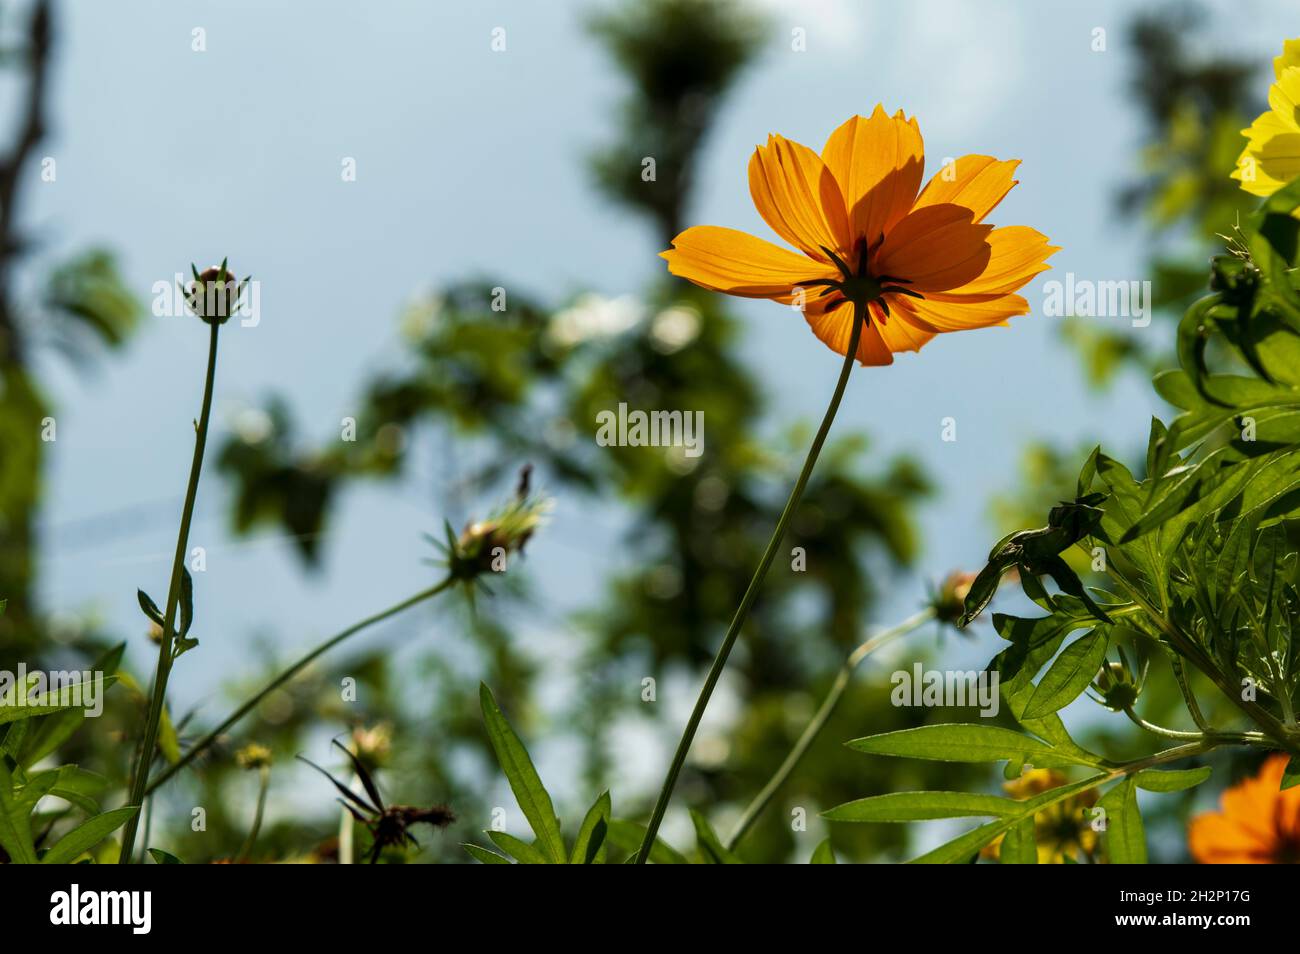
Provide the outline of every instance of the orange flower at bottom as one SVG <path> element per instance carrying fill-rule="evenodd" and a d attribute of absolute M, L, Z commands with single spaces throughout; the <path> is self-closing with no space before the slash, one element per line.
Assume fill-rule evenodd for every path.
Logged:
<path fill-rule="evenodd" d="M 1288 758 L 1279 754 L 1269 758 L 1255 777 L 1246 779 L 1224 791 L 1220 803 L 1223 811 L 1199 815 L 1189 824 L 1189 847 L 1196 862 L 1222 864 L 1259 864 L 1300 863 L 1300 786 L 1279 790 Z"/>
<path fill-rule="evenodd" d="M 1027 301 L 1015 293 L 1046 267 L 1045 260 L 1056 250 L 1041 233 L 1024 226 L 994 227 L 983 220 L 1017 182 L 1011 177 L 1019 162 L 967 154 L 947 165 L 921 189 L 925 151 L 917 122 L 899 112 L 891 118 L 878 104 L 870 118 L 853 116 L 832 133 L 821 154 L 775 134 L 755 151 L 749 165 L 749 186 L 755 206 L 768 225 L 797 252 L 733 229 L 697 225 L 682 232 L 664 254 L 671 272 L 707 289 L 744 297 L 764 298 L 799 307 L 815 335 L 839 355 L 848 350 L 855 303 L 868 305 L 869 315 L 855 357 L 865 365 L 891 364 L 896 351 L 917 351 L 937 334 L 1004 324 L 1008 318 L 1029 312 Z"/>

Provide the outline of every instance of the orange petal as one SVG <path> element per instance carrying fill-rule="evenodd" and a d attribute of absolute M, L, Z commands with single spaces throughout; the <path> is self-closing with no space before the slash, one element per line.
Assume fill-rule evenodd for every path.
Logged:
<path fill-rule="evenodd" d="M 849 224 L 853 238 L 864 237 L 871 243 L 887 232 L 908 213 L 920 187 L 924 168 L 924 145 L 916 120 L 907 120 L 901 110 L 890 118 L 878 104 L 870 118 L 853 116 L 834 131 L 823 148 L 822 157 L 838 182 L 848 210 Z"/>
<path fill-rule="evenodd" d="M 928 182 L 915 204 L 916 208 L 945 203 L 969 209 L 975 222 L 980 222 L 1005 196 L 1017 182 L 1012 176 L 1020 160 L 998 161 L 993 157 L 981 155 L 967 155 L 955 160 L 951 166 L 947 165 Z"/>
<path fill-rule="evenodd" d="M 1049 268 L 1045 260 L 1060 249 L 1049 244 L 1046 236 L 1027 226 L 1009 226 L 994 229 L 986 238 L 990 251 L 990 256 L 981 274 L 963 285 L 944 290 L 955 294 L 976 295 L 1005 295 L 1019 290 L 1037 274 Z"/>
<path fill-rule="evenodd" d="M 902 313 L 905 318 L 919 327 L 935 332 L 951 332 L 981 328 L 1003 324 L 1009 318 L 1029 313 L 1028 301 L 1018 295 L 988 296 L 933 293 L 920 300 L 899 296 L 891 296 L 891 308 Z"/>
<path fill-rule="evenodd" d="M 923 292 L 948 290 L 969 284 L 984 273 L 991 259 L 991 249 L 988 242 L 993 226 L 973 223 L 972 210 L 951 204 L 937 204 L 918 209 L 908 214 L 889 232 L 877 253 L 872 269 L 873 274 L 908 280 L 910 289 Z"/>
<path fill-rule="evenodd" d="M 1201 863 L 1267 863 L 1272 859 L 1273 843 L 1269 840 L 1260 838 L 1254 833 L 1243 829 L 1234 819 L 1218 813 L 1207 813 L 1196 817 L 1190 822 L 1188 832 L 1189 849 L 1194 858 Z"/>
<path fill-rule="evenodd" d="M 817 337 L 838 354 L 846 355 L 852 331 L 853 305 L 845 304 L 829 312 L 811 307 L 805 311 L 805 319 Z M 883 340 L 873 321 L 864 329 L 860 337 L 856 358 L 861 365 L 887 365 L 893 362 L 892 351 Z"/>
<path fill-rule="evenodd" d="M 756 209 L 777 234 L 812 258 L 828 263 L 832 260 L 822 250 L 822 246 L 842 253 L 851 247 L 847 214 L 838 183 L 817 153 L 800 144 L 772 134 L 766 146 L 756 148 L 748 166 L 750 190 Z"/>
<path fill-rule="evenodd" d="M 683 231 L 673 242 L 673 248 L 660 254 L 667 261 L 670 272 L 705 288 L 738 296 L 779 299 L 790 294 L 793 286 L 812 279 L 839 277 L 836 269 L 741 231 L 711 226 L 696 226 Z"/>
<path fill-rule="evenodd" d="M 878 314 L 872 324 L 877 328 L 883 342 L 891 352 L 917 351 L 935 337 L 935 330 L 907 320 L 905 315 L 900 314 L 891 300 L 891 312 L 888 317 Z M 873 304 L 873 310 L 879 307 Z"/>

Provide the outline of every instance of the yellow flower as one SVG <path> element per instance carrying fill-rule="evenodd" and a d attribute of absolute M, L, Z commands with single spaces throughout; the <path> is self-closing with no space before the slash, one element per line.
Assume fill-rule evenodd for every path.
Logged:
<path fill-rule="evenodd" d="M 1034 815 L 1035 837 L 1039 864 L 1063 864 L 1067 856 L 1077 861 L 1094 855 L 1098 846 L 1098 834 L 1091 828 L 1088 810 L 1096 803 L 1097 797 L 1095 790 L 1088 789 L 1047 807 Z M 1005 783 L 1003 788 L 1013 798 L 1024 800 L 1037 796 L 1065 784 L 1067 780 L 1061 773 L 1047 769 L 1031 769 L 1012 781 Z M 1000 837 L 980 851 L 983 856 L 995 859 L 999 858 L 1002 838 Z"/>
<path fill-rule="evenodd" d="M 1262 114 L 1242 133 L 1248 140 L 1230 177 L 1239 180 L 1244 190 L 1258 196 L 1270 196 L 1300 175 L 1300 38 L 1285 41 L 1283 54 L 1274 59 L 1275 82 L 1269 89 L 1269 111 Z"/>
<path fill-rule="evenodd" d="M 1221 797 L 1221 812 L 1205 813 L 1194 818 L 1189 825 L 1189 846 L 1194 859 L 1201 863 L 1229 864 L 1244 863 L 1251 864 L 1300 863 L 1300 787 L 1280 789 L 1288 757 L 1278 754 L 1270 757 L 1255 776 L 1225 790 Z"/>
<path fill-rule="evenodd" d="M 799 307 L 815 335 L 840 355 L 847 352 L 853 328 L 849 301 L 870 309 L 855 357 L 864 365 L 890 364 L 894 352 L 918 350 L 936 334 L 1002 324 L 1010 317 L 1028 313 L 1028 302 L 1014 293 L 1047 267 L 1045 259 L 1056 251 L 1038 231 L 1022 226 L 995 228 L 983 220 L 1016 183 L 1012 175 L 1018 163 L 975 154 L 961 157 L 935 175 L 918 195 L 923 176 L 924 148 L 917 123 L 900 112 L 890 118 L 878 104 L 870 117 L 853 116 L 832 133 L 820 156 L 809 148 L 775 134 L 756 150 L 749 164 L 750 193 L 760 215 L 797 253 L 737 230 L 708 226 L 695 226 L 682 232 L 663 255 L 671 272 L 707 289 L 745 297 L 764 298 Z"/>
<path fill-rule="evenodd" d="M 249 743 L 235 753 L 236 762 L 241 769 L 251 770 L 269 766 L 272 760 L 272 754 L 269 748 L 257 743 Z"/>

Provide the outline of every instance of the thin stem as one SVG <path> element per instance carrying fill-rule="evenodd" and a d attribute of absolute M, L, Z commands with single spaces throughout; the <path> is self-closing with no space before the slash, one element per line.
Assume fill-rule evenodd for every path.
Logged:
<path fill-rule="evenodd" d="M 1192 741 L 1201 741 L 1205 739 L 1206 733 L 1202 731 L 1186 731 L 1169 729 L 1149 722 L 1139 716 L 1131 706 L 1125 706 L 1123 711 L 1133 723 L 1144 730 L 1159 736 L 1173 740 Z"/>
<path fill-rule="evenodd" d="M 697 730 L 732 649 L 778 550 L 788 524 L 799 503 L 844 394 L 857 352 L 863 326 L 867 319 L 865 303 L 853 305 L 855 310 L 850 339 L 839 378 L 829 405 L 789 498 L 712 664 L 668 770 L 636 859 L 637 864 L 646 864 L 669 801 Z"/>
<path fill-rule="evenodd" d="M 236 863 L 241 863 L 247 860 L 252 850 L 261 827 L 269 785 L 270 769 L 269 765 L 264 765 L 259 768 L 259 793 L 253 822 L 247 837 L 236 858 Z"/>
<path fill-rule="evenodd" d="M 1181 657 L 1174 655 L 1171 659 L 1171 667 L 1188 711 L 1196 725 L 1204 732 L 1211 732 L 1212 728 L 1202 711 L 1192 689 L 1184 668 Z"/>
<path fill-rule="evenodd" d="M 180 594 L 184 561 L 206 444 L 214 386 L 220 324 L 214 320 L 210 325 L 210 340 L 204 391 L 200 416 L 196 426 L 196 437 L 191 467 L 173 561 L 153 691 L 142 742 L 136 758 L 128 805 L 141 807 L 147 788 L 149 769 L 152 762 L 162 713 L 165 703 L 167 683 L 173 661 L 173 637 Z M 140 814 L 138 810 L 125 824 L 119 861 L 122 865 L 131 863 L 135 837 Z"/>
<path fill-rule="evenodd" d="M 832 714 L 846 689 L 857 666 L 871 653 L 882 646 L 909 633 L 935 617 L 935 608 L 929 607 L 862 643 L 849 656 L 837 674 L 827 695 L 795 744 L 773 776 L 747 807 L 727 840 L 726 848 L 733 851 L 797 766 Z"/>
<path fill-rule="evenodd" d="M 175 764 L 170 765 L 150 783 L 146 791 L 151 793 L 214 744 L 219 737 L 248 714 L 265 698 L 321 655 L 357 633 L 371 626 L 437 595 L 450 587 L 454 580 L 449 576 L 437 584 L 351 625 L 318 645 L 276 676 L 258 692 L 243 703 L 214 729 L 188 749 Z"/>
<path fill-rule="evenodd" d="M 354 863 L 354 819 L 345 804 L 340 810 L 340 826 L 338 838 L 338 865 L 350 865 Z M 355 791 L 357 786 L 355 775 L 349 779 L 348 788 Z"/>

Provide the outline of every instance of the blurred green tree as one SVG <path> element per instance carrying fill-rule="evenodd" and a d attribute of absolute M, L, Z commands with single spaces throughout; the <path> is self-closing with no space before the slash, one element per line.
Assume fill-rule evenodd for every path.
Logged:
<path fill-rule="evenodd" d="M 37 280 L 36 295 L 24 297 L 16 281 L 19 268 L 35 251 L 21 218 L 22 176 L 30 173 L 47 130 L 46 113 L 54 33 L 50 0 L 34 3 L 24 23 L 11 26 L 10 7 L 0 8 L 2 67 L 20 72 L 25 82 L 15 111 L 11 145 L 0 159 L 0 599 L 8 599 L 8 610 L 0 619 L 0 667 L 12 669 L 18 659 L 30 660 L 40 641 L 40 613 L 34 597 L 37 571 L 37 523 L 41 505 L 42 475 L 47 443 L 57 435 L 57 422 L 36 370 L 35 355 L 39 348 L 54 348 L 79 361 L 89 360 L 102 345 L 113 349 L 127 338 L 138 319 L 141 308 L 119 277 L 112 255 L 100 248 L 80 253 L 59 264 L 45 267 Z M 50 157 L 42 157 L 41 175 L 48 181 L 58 173 Z"/>

